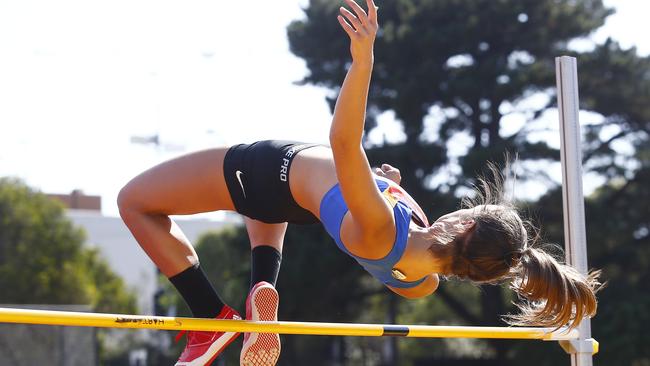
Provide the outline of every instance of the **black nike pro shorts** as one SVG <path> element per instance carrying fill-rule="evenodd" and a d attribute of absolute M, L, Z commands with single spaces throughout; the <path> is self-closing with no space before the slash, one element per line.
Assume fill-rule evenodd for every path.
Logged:
<path fill-rule="evenodd" d="M 320 222 L 313 214 L 296 203 L 291 193 L 289 185 L 289 171 L 293 159 L 300 150 L 320 145 L 301 143 L 293 141 L 269 140 L 246 144 L 233 145 L 226 153 L 223 166 L 225 181 L 237 212 L 250 218 L 267 223 L 281 223 L 286 222 L 298 224 L 311 224 Z"/>

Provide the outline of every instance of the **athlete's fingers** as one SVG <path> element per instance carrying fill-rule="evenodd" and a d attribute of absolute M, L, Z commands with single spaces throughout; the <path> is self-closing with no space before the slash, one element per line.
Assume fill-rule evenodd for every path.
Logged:
<path fill-rule="evenodd" d="M 367 5 L 368 9 L 368 17 L 370 21 L 376 24 L 378 19 L 377 12 L 378 7 L 374 4 L 374 0 L 366 0 Z"/>
<path fill-rule="evenodd" d="M 358 33 L 362 28 L 362 25 L 357 17 L 344 7 L 341 7 L 340 10 L 341 13 L 348 21 L 354 28 Z"/>
<path fill-rule="evenodd" d="M 355 36 L 355 31 L 350 24 L 347 23 L 343 17 L 344 16 L 338 15 L 337 18 L 340 24 L 343 29 L 348 35 L 351 38 Z"/>
<path fill-rule="evenodd" d="M 360 22 L 363 24 L 367 23 L 368 16 L 367 15 L 365 11 L 353 0 L 345 0 L 346 2 L 352 9 L 355 13 Z"/>
<path fill-rule="evenodd" d="M 391 180 L 397 184 L 400 185 L 401 183 L 401 176 L 400 174 L 393 171 L 392 171 L 385 173 L 385 177 Z"/>
<path fill-rule="evenodd" d="M 381 167 L 381 170 L 384 176 L 392 180 L 398 184 L 402 183 L 401 182 L 401 172 L 396 168 L 388 164 L 384 163 Z"/>

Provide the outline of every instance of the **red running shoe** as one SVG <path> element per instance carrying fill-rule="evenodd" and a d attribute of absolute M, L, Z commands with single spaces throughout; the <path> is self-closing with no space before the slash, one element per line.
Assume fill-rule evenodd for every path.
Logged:
<path fill-rule="evenodd" d="M 240 366 L 274 366 L 279 358 L 281 347 L 279 334 L 271 333 L 245 333 L 242 350 L 240 356 Z M 275 288 L 270 283 L 264 282 L 259 282 L 250 290 L 246 303 L 246 319 L 256 321 L 277 321 L 277 315 L 279 300 L 279 295 Z"/>
<path fill-rule="evenodd" d="M 177 342 L 187 332 L 187 343 L 185 348 L 175 366 L 205 366 L 210 365 L 215 358 L 233 341 L 238 337 L 240 333 L 232 332 L 217 332 L 195 331 L 181 331 L 176 337 Z M 241 320 L 240 315 L 233 309 L 225 304 L 222 310 L 216 319 L 224 319 Z"/>

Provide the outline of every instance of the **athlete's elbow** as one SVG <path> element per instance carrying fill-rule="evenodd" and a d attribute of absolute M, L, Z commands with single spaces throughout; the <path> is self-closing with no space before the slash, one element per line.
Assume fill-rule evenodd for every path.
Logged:
<path fill-rule="evenodd" d="M 419 291 L 416 291 L 408 296 L 404 296 L 410 299 L 417 299 L 426 297 L 432 294 L 436 291 L 437 287 L 432 288 L 429 287 L 420 289 Z"/>
<path fill-rule="evenodd" d="M 396 291 L 394 290 L 392 291 L 403 297 L 407 299 L 418 299 L 423 298 L 431 294 L 433 292 L 417 291 L 419 290 L 411 291 Z"/>
<path fill-rule="evenodd" d="M 330 145 L 333 150 L 345 151 L 351 149 L 358 149 L 361 144 L 361 139 L 355 136 L 351 136 L 350 134 L 333 127 L 330 129 L 330 133 L 329 137 Z"/>
<path fill-rule="evenodd" d="M 389 287 L 392 291 L 398 294 L 403 297 L 410 299 L 417 299 L 425 297 L 430 295 L 436 291 L 438 287 L 439 283 L 439 279 L 437 275 L 430 275 L 426 280 L 419 285 L 412 288 L 401 289 Z"/>
<path fill-rule="evenodd" d="M 330 145 L 333 150 L 339 150 L 348 148 L 350 144 L 351 143 L 337 133 L 334 129 L 330 131 L 329 139 Z"/>
<path fill-rule="evenodd" d="M 413 300 L 414 299 L 419 299 L 427 296 L 429 294 L 419 293 L 399 293 L 399 295 L 407 299 Z"/>
<path fill-rule="evenodd" d="M 437 283 L 431 285 L 421 285 L 413 288 L 407 289 L 400 289 L 389 287 L 392 291 L 401 296 L 408 299 L 416 299 L 423 298 L 430 295 L 437 290 Z"/>

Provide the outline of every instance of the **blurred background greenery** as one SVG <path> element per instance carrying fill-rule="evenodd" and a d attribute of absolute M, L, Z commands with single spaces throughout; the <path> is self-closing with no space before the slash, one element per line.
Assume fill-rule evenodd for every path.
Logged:
<path fill-rule="evenodd" d="M 649 335 L 645 328 L 650 322 L 650 92 L 650 58 L 639 56 L 634 48 L 624 49 L 612 39 L 580 52 L 568 44 L 597 30 L 612 12 L 597 0 L 392 0 L 378 3 L 381 29 L 375 48 L 375 65 L 368 109 L 367 133 L 371 132 L 384 112 L 391 111 L 403 137 L 366 145 L 371 164 L 389 163 L 401 169 L 404 185 L 432 219 L 458 208 L 459 197 L 466 193 L 489 160 L 502 164 L 505 151 L 517 156 L 517 184 L 523 188 L 527 182 L 545 182 L 545 186 L 530 196 L 517 197 L 521 208 L 541 226 L 545 240 L 561 244 L 563 239 L 561 190 L 547 172 L 559 159 L 558 143 L 538 136 L 539 119 L 555 119 L 555 92 L 554 57 L 567 54 L 578 58 L 581 110 L 588 112 L 590 122 L 582 125 L 585 183 L 598 187 L 586 199 L 589 266 L 602 269 L 607 286 L 599 295 L 599 314 L 592 320 L 593 336 L 602 344 L 595 365 L 650 365 Z M 346 322 L 477 325 L 504 325 L 499 316 L 513 310 L 513 296 L 505 286 L 480 286 L 452 281 L 442 283 L 437 293 L 423 300 L 399 299 L 365 274 L 355 262 L 337 250 L 321 226 L 289 226 L 278 288 L 281 295 L 280 318 L 284 320 Z M 17 179 L 0 179 L 0 303 L 91 304 L 95 311 L 134 313 L 136 300 L 95 251 L 83 248 L 83 233 L 65 220 L 62 209 Z M 280 365 L 558 365 L 568 364 L 568 357 L 557 345 L 540 342 L 500 340 L 422 340 L 284 336 Z M 330 89 L 332 107 L 349 63 L 348 41 L 333 20 L 340 4 L 330 0 L 311 0 L 305 10 L 306 18 L 292 22 L 287 30 L 292 53 L 305 60 L 310 73 L 300 82 Z M 243 227 L 205 234 L 196 246 L 205 269 L 225 299 L 242 311 L 250 268 L 248 242 Z M 168 287 L 157 303 L 162 312 L 174 306 L 181 316 L 190 314 L 163 279 L 160 285 Z M 151 364 L 169 364 L 181 348 L 160 353 Z M 237 346 L 228 348 L 222 364 L 237 364 Z M 514 110 L 526 116 L 524 122 L 507 118 Z M 525 102 L 536 95 L 538 103 Z"/>

